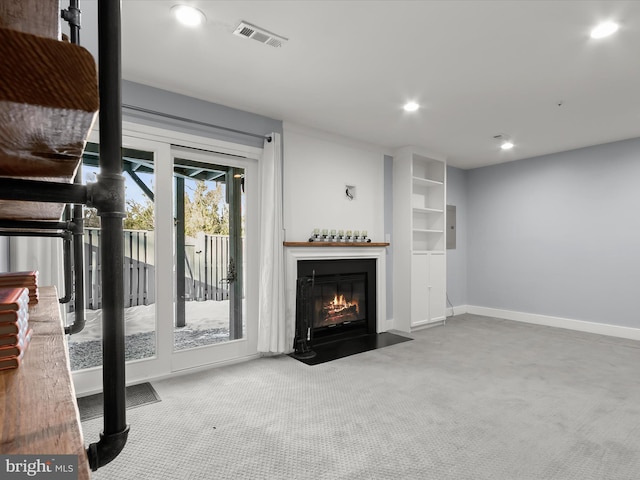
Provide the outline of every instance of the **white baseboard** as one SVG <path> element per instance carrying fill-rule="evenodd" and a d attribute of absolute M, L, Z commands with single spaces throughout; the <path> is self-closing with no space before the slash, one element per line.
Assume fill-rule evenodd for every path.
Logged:
<path fill-rule="evenodd" d="M 411 326 L 411 333 L 414 332 L 438 326 L 441 326 L 445 324 L 446 320 L 447 319 L 438 319 L 440 320 L 435 320 L 422 323 L 414 325 Z"/>
<path fill-rule="evenodd" d="M 251 355 L 194 367 L 190 368 L 175 370 L 170 372 L 154 373 L 147 375 L 136 373 L 127 372 L 126 386 L 134 385 L 139 383 L 164 380 L 170 378 L 191 374 L 220 367 L 227 366 L 260 358 L 260 355 L 256 353 Z M 102 366 L 89 369 L 76 371 L 72 372 L 75 391 L 77 397 L 81 397 L 101 392 L 103 391 L 102 376 Z"/>
<path fill-rule="evenodd" d="M 379 333 L 382 332 L 387 332 L 385 331 L 393 330 L 395 325 L 394 320 L 392 317 L 391 319 L 387 319 L 382 321 L 379 326 Z"/>
<path fill-rule="evenodd" d="M 634 340 L 640 340 L 640 329 L 586 321 L 520 312 L 476 306 L 467 306 L 467 313 L 499 318 L 526 323 L 548 326 L 604 335 Z"/>
<path fill-rule="evenodd" d="M 446 310 L 446 314 L 447 318 L 463 314 L 468 313 L 469 306 L 467 305 L 458 305 L 456 306 L 447 306 Z"/>

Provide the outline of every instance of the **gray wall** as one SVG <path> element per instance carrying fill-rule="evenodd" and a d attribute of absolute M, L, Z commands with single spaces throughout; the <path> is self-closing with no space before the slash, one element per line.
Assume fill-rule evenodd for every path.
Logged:
<path fill-rule="evenodd" d="M 633 139 L 472 170 L 468 171 L 468 303 L 472 305 L 640 328 L 637 300 L 640 284 L 640 139 Z"/>
<path fill-rule="evenodd" d="M 384 157 L 384 226 L 385 242 L 389 239 L 390 245 L 386 250 L 386 287 L 387 292 L 386 301 L 386 319 L 394 319 L 393 306 L 393 241 L 392 237 L 393 229 L 393 157 L 386 155 Z"/>
<path fill-rule="evenodd" d="M 282 134 L 282 121 L 208 102 L 191 97 L 144 85 L 124 80 L 122 86 L 123 119 L 153 126 L 237 143 L 262 148 L 264 143 L 263 139 L 228 132 L 190 122 L 138 112 L 125 108 L 129 105 L 187 119 L 260 135 L 265 135 L 274 132 Z"/>
<path fill-rule="evenodd" d="M 448 166 L 447 171 L 447 205 L 456 205 L 456 249 L 447 249 L 447 296 L 451 306 L 467 305 L 467 214 L 468 210 L 467 193 L 467 181 L 468 171 Z"/>

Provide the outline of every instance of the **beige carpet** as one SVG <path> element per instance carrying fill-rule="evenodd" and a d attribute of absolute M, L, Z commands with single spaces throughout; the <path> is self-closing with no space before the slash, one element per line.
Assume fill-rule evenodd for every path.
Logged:
<path fill-rule="evenodd" d="M 313 479 L 556 480 L 632 480 L 640 476 L 640 343 L 612 338 L 469 315 L 449 319 L 447 325 L 414 333 L 415 340 L 310 367 L 288 357 L 267 358 L 152 384 L 164 401 L 127 411 L 131 430 L 127 446 L 117 459 L 93 474 L 95 479 Z M 83 423 L 86 442 L 95 441 L 102 426 L 100 418 Z"/>

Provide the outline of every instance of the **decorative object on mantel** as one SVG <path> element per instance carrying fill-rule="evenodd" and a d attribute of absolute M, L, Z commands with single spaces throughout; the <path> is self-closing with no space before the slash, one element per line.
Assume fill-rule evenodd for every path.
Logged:
<path fill-rule="evenodd" d="M 325 229 L 321 230 L 316 228 L 308 241 L 311 242 L 340 243 L 371 243 L 372 241 L 368 237 L 366 229 L 362 231 L 354 230 L 356 231 L 347 230 L 345 235 L 345 230 L 340 230 L 336 231 L 335 229 L 329 230 Z"/>
<path fill-rule="evenodd" d="M 320 240 L 318 241 L 296 242 L 283 242 L 283 246 L 288 247 L 354 247 L 358 248 L 363 247 L 387 247 L 391 244 L 387 242 L 369 242 L 365 243 L 361 242 L 325 242 Z"/>

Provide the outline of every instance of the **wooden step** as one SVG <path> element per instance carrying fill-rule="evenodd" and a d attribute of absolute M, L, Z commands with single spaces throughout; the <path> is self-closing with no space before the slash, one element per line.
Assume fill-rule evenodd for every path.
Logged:
<path fill-rule="evenodd" d="M 9 29 L 0 28 L 0 136 L 0 176 L 71 183 L 81 159 L 86 141 L 95 120 L 99 105 L 98 82 L 95 62 L 92 56 L 86 49 L 66 42 Z M 53 204 L 45 205 L 28 202 L 14 202 L 0 201 L 0 217 L 10 219 L 59 219 L 62 212 L 62 205 Z"/>
<path fill-rule="evenodd" d="M 0 28 L 7 28 L 59 40 L 61 36 L 60 21 L 60 13 L 61 8 L 59 0 L 22 0 L 18 1 L 8 0 L 0 0 Z"/>

